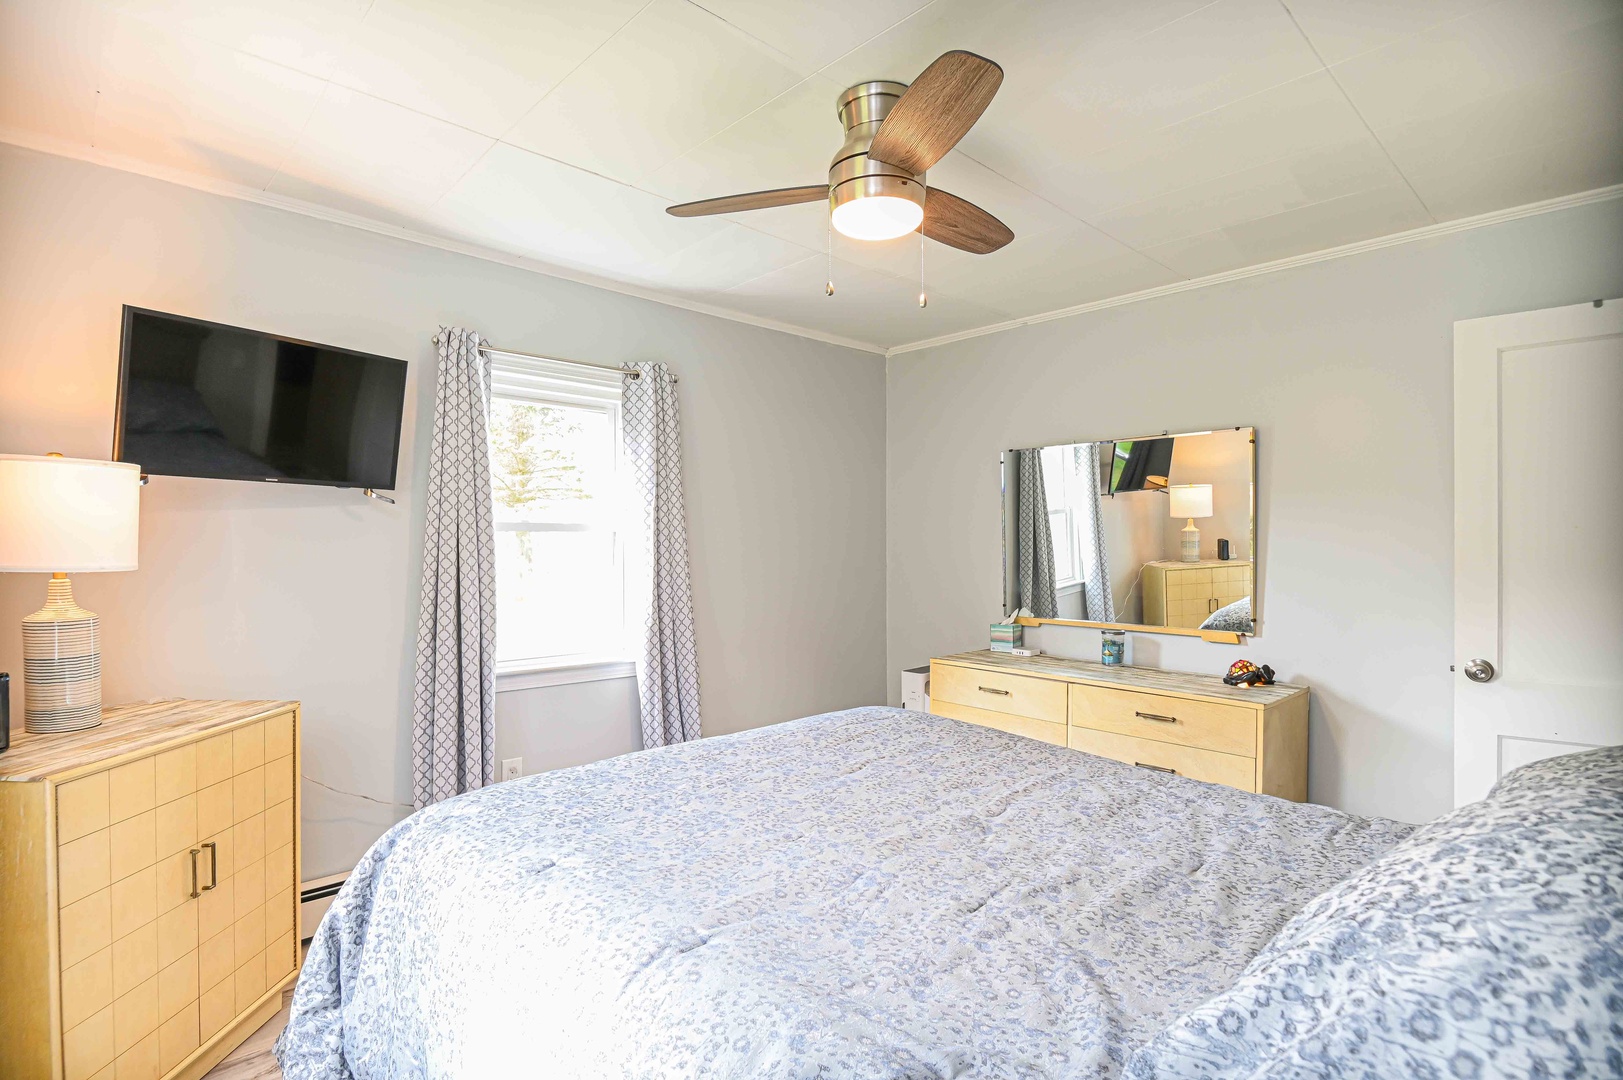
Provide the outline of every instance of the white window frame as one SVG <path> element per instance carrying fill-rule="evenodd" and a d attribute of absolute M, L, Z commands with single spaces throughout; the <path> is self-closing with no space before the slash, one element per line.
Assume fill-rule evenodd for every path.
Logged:
<path fill-rule="evenodd" d="M 1061 593 L 1075 592 L 1085 581 L 1085 571 L 1082 564 L 1078 530 L 1074 521 L 1071 486 L 1071 464 L 1065 460 L 1065 452 L 1071 450 L 1070 445 L 1044 447 L 1043 451 L 1057 451 L 1055 455 L 1059 462 L 1058 486 L 1062 496 L 1062 505 L 1057 508 L 1052 505 L 1048 507 L 1051 537 L 1063 536 L 1070 553 L 1071 575 L 1060 579 L 1056 573 L 1056 592 Z M 1045 480 L 1051 473 L 1046 461 L 1044 467 Z M 1055 518 L 1061 518 L 1060 522 L 1056 526 Z"/>
<path fill-rule="evenodd" d="M 624 495 L 621 376 L 619 370 L 552 359 L 486 350 L 491 360 L 491 398 L 599 410 L 607 414 L 611 422 L 617 495 Z M 629 656 L 584 652 L 497 662 L 496 687 L 498 693 L 534 689 L 540 687 L 635 677 L 635 663 Z M 580 531 L 584 526 L 572 523 L 496 523 L 496 531 Z M 621 602 L 625 605 L 625 536 L 616 529 L 613 544 L 613 559 L 622 581 Z M 628 612 L 622 610 L 622 626 Z"/>

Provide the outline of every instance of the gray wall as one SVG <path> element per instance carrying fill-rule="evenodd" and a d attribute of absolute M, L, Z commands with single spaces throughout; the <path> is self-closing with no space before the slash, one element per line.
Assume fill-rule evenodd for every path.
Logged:
<path fill-rule="evenodd" d="M 84 164 L 0 146 L 0 451 L 104 457 L 110 453 L 121 305 L 127 303 L 398 357 L 410 362 L 398 506 L 368 501 L 355 491 L 157 477 L 143 493 L 140 571 L 76 577 L 79 600 L 103 616 L 106 699 L 114 702 L 160 696 L 287 697 L 305 702 L 305 775 L 382 802 L 359 800 L 305 784 L 305 876 L 344 870 L 409 803 L 409 692 L 419 577 L 421 504 L 432 419 L 433 334 L 440 323 L 473 327 L 503 347 L 604 364 L 660 358 L 680 373 L 693 582 L 707 735 L 884 699 L 883 360 L 877 357 Z M 625 680 L 501 695 L 497 752 L 524 754 L 527 771 L 635 748 L 634 687 Z M 19 619 L 44 601 L 43 575 L 0 575 L 0 669 L 21 673 Z"/>
<path fill-rule="evenodd" d="M 1316 802 L 1413 821 L 1427 820 L 1451 806 L 1452 470 L 1452 323 L 1460 319 L 1623 296 L 1623 202 L 1609 201 L 895 356 L 887 363 L 887 591 L 891 701 L 899 701 L 899 670 L 945 652 L 983 647 L 1000 602 L 999 451 L 1007 447 L 1237 425 L 1258 428 L 1262 634 L 1243 648 L 1135 634 L 1136 661 L 1182 670 L 1220 672 L 1242 655 L 1269 663 L 1285 678 L 1313 687 L 1309 793 Z M 1048 626 L 1031 635 L 1049 653 L 1097 657 L 1097 632 Z"/>
<path fill-rule="evenodd" d="M 642 748 L 637 686 L 634 679 L 615 678 L 541 688 L 503 692 L 498 696 L 496 748 L 497 761 L 521 757 L 525 774 L 580 765 Z"/>

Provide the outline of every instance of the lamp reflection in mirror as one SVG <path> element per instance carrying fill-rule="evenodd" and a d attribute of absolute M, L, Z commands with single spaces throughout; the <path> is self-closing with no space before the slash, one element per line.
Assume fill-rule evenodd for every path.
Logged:
<path fill-rule="evenodd" d="M 48 456 L 0 455 L 0 571 L 50 573 L 45 607 L 23 619 L 25 728 L 29 732 L 63 732 L 95 727 L 101 722 L 101 660 L 98 616 L 76 605 L 67 573 L 133 570 L 137 568 L 140 467 L 127 463 Z"/>
<path fill-rule="evenodd" d="M 1183 485 L 1172 485 L 1167 488 L 1170 498 L 1170 513 L 1173 518 L 1184 517 L 1188 521 L 1182 531 L 1180 557 L 1183 562 L 1200 562 L 1200 534 L 1192 519 L 1209 517 L 1213 515 L 1212 484 L 1187 484 Z"/>

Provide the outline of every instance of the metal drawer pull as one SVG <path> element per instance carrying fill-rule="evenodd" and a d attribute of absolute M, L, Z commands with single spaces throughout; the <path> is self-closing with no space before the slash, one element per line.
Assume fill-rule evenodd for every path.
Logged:
<path fill-rule="evenodd" d="M 1135 766 L 1156 771 L 1177 775 L 1177 773 L 1175 769 L 1135 761 Z"/>
<path fill-rule="evenodd" d="M 1002 696 L 1011 696 L 1011 691 L 983 686 L 977 686 L 981 692 Z"/>
<path fill-rule="evenodd" d="M 201 848 L 209 849 L 211 857 L 211 884 L 203 888 L 199 891 L 209 891 L 218 887 L 217 863 L 218 859 L 217 848 L 217 842 L 211 842 L 202 843 Z M 194 876 L 194 888 L 196 880 L 196 852 L 193 856 Z"/>
<path fill-rule="evenodd" d="M 1147 720 L 1166 723 L 1177 723 L 1177 718 L 1173 716 L 1168 716 L 1135 711 L 1135 717 Z"/>
<path fill-rule="evenodd" d="M 198 866 L 198 858 L 201 848 L 192 848 L 190 852 L 191 874 L 192 886 L 188 897 L 195 898 L 200 897 Z"/>

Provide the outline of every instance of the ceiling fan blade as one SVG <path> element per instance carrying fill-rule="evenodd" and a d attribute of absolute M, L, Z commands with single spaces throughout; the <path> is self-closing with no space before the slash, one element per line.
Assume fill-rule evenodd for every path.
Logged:
<path fill-rule="evenodd" d="M 973 204 L 941 189 L 927 189 L 924 216 L 919 230 L 930 239 L 973 254 L 986 254 L 997 250 L 1014 240 L 1014 233 L 995 217 Z"/>
<path fill-rule="evenodd" d="M 915 79 L 885 117 L 868 150 L 869 157 L 914 173 L 925 173 L 952 149 L 981 116 L 1002 83 L 1003 71 L 996 63 L 967 51 L 953 50 L 936 59 Z"/>
<path fill-rule="evenodd" d="M 667 213 L 679 217 L 694 217 L 724 214 L 820 201 L 828 198 L 828 186 L 824 185 L 766 190 L 674 205 L 667 208 Z"/>

